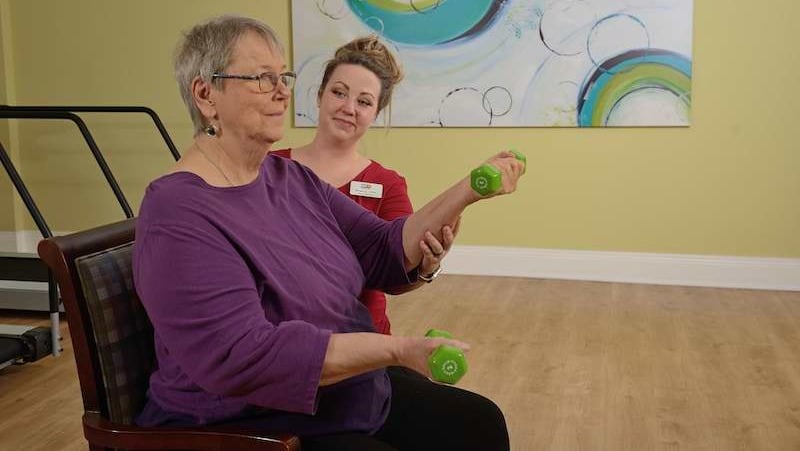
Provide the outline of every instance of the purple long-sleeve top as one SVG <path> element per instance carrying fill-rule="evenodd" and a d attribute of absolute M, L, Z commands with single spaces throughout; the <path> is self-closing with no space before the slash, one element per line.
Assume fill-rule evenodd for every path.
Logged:
<path fill-rule="evenodd" d="M 146 191 L 138 219 L 133 261 L 135 286 L 154 327 L 157 367 L 150 379 L 148 404 L 136 423 L 156 426 L 172 413 L 200 425 L 239 417 L 259 406 L 265 426 L 302 435 L 350 431 L 374 431 L 382 425 L 388 413 L 391 386 L 384 370 L 373 371 L 327 387 L 319 387 L 320 374 L 331 333 L 374 331 L 369 312 L 357 299 L 363 288 L 395 286 L 411 282 L 404 268 L 402 233 L 404 219 L 385 222 L 316 177 L 311 171 L 291 160 L 268 155 L 256 180 L 244 186 L 224 188 L 210 186 L 197 176 L 187 172 L 172 173 L 153 181 Z"/>

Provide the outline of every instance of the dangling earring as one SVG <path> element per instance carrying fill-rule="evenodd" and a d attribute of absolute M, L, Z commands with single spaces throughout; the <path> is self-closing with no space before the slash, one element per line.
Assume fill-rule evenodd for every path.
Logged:
<path fill-rule="evenodd" d="M 204 131 L 208 136 L 213 137 L 217 135 L 217 128 L 214 124 L 210 124 L 205 127 Z"/>

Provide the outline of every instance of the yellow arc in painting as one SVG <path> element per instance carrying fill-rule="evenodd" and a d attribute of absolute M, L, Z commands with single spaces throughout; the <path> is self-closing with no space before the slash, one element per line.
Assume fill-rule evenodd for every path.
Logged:
<path fill-rule="evenodd" d="M 443 0 L 412 0 L 408 1 L 386 0 L 366 0 L 367 3 L 377 8 L 390 12 L 405 13 L 422 12 L 428 9 L 437 7 Z"/>

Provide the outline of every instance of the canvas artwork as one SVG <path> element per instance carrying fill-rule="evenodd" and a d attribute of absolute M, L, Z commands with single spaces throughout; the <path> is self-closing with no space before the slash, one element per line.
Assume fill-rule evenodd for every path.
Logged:
<path fill-rule="evenodd" d="M 317 105 L 316 98 L 324 66 L 337 47 L 357 37 L 375 33 L 388 43 L 400 60 L 407 76 L 395 91 L 390 122 L 393 127 L 552 127 L 676 126 L 690 125 L 692 58 L 692 0 L 292 0 L 293 66 L 298 75 L 295 91 L 295 126 L 316 126 Z"/>

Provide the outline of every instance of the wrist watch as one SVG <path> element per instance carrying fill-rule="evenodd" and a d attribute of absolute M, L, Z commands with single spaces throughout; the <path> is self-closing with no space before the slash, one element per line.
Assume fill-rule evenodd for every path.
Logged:
<path fill-rule="evenodd" d="M 426 282 L 426 283 L 430 283 L 438 277 L 442 269 L 441 265 L 439 265 L 431 274 L 425 275 L 421 273 L 418 273 L 418 278 Z"/>

